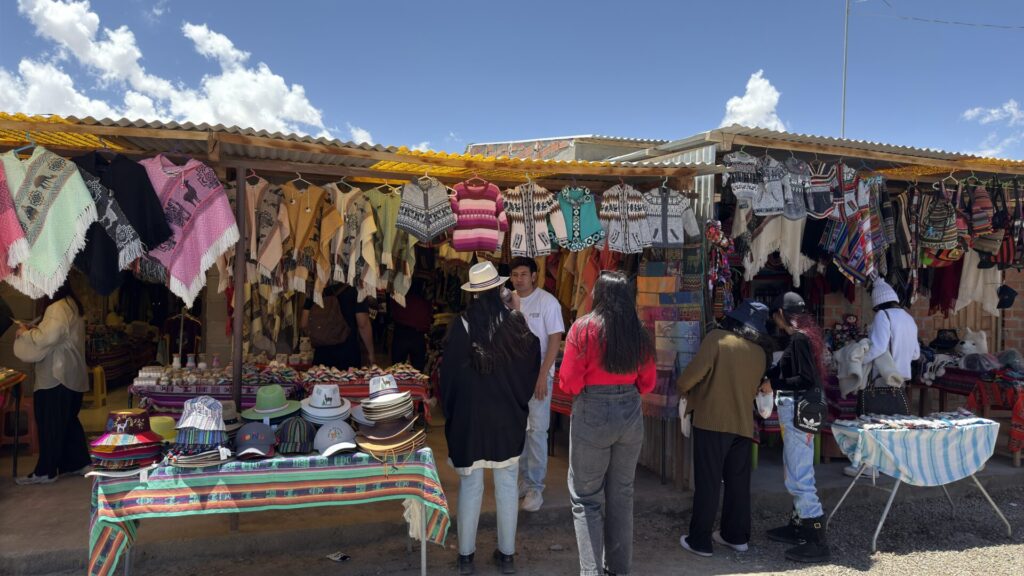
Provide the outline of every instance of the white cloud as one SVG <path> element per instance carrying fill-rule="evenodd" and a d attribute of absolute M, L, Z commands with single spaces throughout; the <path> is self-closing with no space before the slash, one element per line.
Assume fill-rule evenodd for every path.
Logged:
<path fill-rule="evenodd" d="M 346 123 L 350 136 L 351 141 L 358 143 L 364 143 L 373 145 L 374 141 L 371 133 L 367 130 L 357 126 L 355 126 L 350 123 Z"/>
<path fill-rule="evenodd" d="M 763 74 L 763 70 L 759 70 L 750 76 L 747 82 L 745 93 L 741 96 L 734 96 L 727 101 L 725 115 L 720 126 L 728 126 L 734 124 L 739 124 L 750 127 L 758 127 L 782 131 L 786 129 L 782 120 L 778 117 L 776 110 L 780 97 L 780 93 Z"/>
<path fill-rule="evenodd" d="M 430 141 L 422 141 L 409 148 L 414 151 L 425 152 L 430 150 Z"/>
<path fill-rule="evenodd" d="M 1006 121 L 1009 126 L 1024 125 L 1024 110 L 1021 109 L 1017 101 L 1011 98 L 1000 106 L 995 108 L 976 107 L 967 110 L 961 115 L 965 120 L 976 121 L 983 125 L 998 122 Z"/>
<path fill-rule="evenodd" d="M 323 136 L 331 136 L 323 124 L 321 111 L 312 105 L 301 85 L 289 84 L 262 62 L 247 68 L 248 52 L 236 48 L 230 39 L 202 24 L 184 23 L 181 32 L 191 41 L 199 54 L 218 63 L 221 73 L 203 76 L 196 88 L 175 84 L 164 78 L 151 74 L 141 65 L 142 53 L 131 30 L 124 25 L 116 29 L 100 28 L 100 19 L 87 0 L 64 2 L 53 0 L 19 0 L 19 10 L 35 27 L 36 34 L 55 43 L 58 48 L 57 62 L 72 57 L 89 70 L 104 87 L 125 87 L 123 104 L 113 104 L 91 98 L 75 87 L 72 79 L 53 62 L 41 62 L 26 58 L 20 63 L 17 75 L 0 68 L 0 109 L 41 114 L 47 113 L 138 118 L 218 123 L 286 132 L 315 132 Z M 153 8 L 154 14 L 167 10 L 159 1 Z"/>
<path fill-rule="evenodd" d="M 157 0 L 157 2 L 152 6 L 148 12 L 153 19 L 158 19 L 171 10 L 167 6 L 169 0 Z"/>
<path fill-rule="evenodd" d="M 965 151 L 966 153 L 984 157 L 997 158 L 1005 157 L 1007 150 L 1024 140 L 1024 134 L 1017 134 L 1003 137 L 996 132 L 991 132 L 982 142 L 976 150 Z"/>

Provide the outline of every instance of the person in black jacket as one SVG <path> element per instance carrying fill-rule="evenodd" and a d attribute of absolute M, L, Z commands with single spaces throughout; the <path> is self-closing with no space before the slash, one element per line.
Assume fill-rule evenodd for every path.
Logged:
<path fill-rule="evenodd" d="M 450 327 L 441 367 L 441 390 L 446 420 L 445 429 L 450 461 L 460 477 L 457 518 L 459 555 L 458 564 L 459 574 L 473 574 L 477 529 L 484 488 L 484 469 L 491 468 L 494 474 L 498 546 L 493 556 L 503 574 L 513 574 L 518 509 L 518 461 L 525 443 L 529 403 L 540 369 L 540 343 L 517 308 L 514 294 L 502 287 L 508 278 L 499 276 L 492 263 L 485 262 L 473 266 L 462 289 L 475 295 L 466 313 L 453 321 Z"/>
<path fill-rule="evenodd" d="M 786 559 L 802 562 L 825 562 L 830 556 L 825 536 L 824 512 L 816 490 L 814 472 L 814 434 L 798 428 L 795 419 L 798 406 L 805 396 L 820 395 L 821 385 L 826 374 L 823 359 L 823 338 L 815 319 L 807 313 L 804 301 L 797 293 L 789 292 L 779 297 L 772 306 L 772 317 L 777 327 L 788 342 L 778 363 L 769 370 L 766 382 L 762 384 L 762 392 L 776 390 L 778 415 L 783 434 L 784 450 L 785 486 L 794 499 L 794 510 L 788 525 L 767 531 L 768 539 L 796 546 L 786 551 Z"/>

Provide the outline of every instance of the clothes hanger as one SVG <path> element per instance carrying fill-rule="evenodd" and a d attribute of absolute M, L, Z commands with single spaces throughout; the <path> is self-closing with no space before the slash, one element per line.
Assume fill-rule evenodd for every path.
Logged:
<path fill-rule="evenodd" d="M 25 134 L 25 139 L 29 144 L 12 150 L 12 153 L 16 155 L 22 152 L 33 148 L 37 146 L 36 142 L 31 136 L 30 132 L 26 131 Z"/>
<path fill-rule="evenodd" d="M 104 139 L 102 137 L 98 137 L 99 142 L 102 144 L 102 147 L 96 150 L 96 153 L 109 162 L 113 156 L 116 156 L 116 152 L 111 149 L 108 142 Z M 108 153 L 112 156 L 109 159 L 104 153 Z"/>
<path fill-rule="evenodd" d="M 249 168 L 246 175 L 245 179 L 247 183 L 251 185 L 257 185 L 262 178 L 251 168 Z M 251 178 L 256 178 L 255 182 L 250 181 Z"/>
<path fill-rule="evenodd" d="M 298 172 L 294 172 L 298 177 L 287 182 L 297 189 L 301 191 L 306 191 L 313 184 L 306 179 Z M 297 184 L 305 184 L 305 186 L 300 186 Z"/>
<path fill-rule="evenodd" d="M 416 179 L 420 182 L 429 181 L 434 180 L 429 176 L 429 171 L 425 171 L 424 175 Z"/>
<path fill-rule="evenodd" d="M 479 176 L 478 173 L 474 172 L 471 178 L 468 179 L 464 182 L 467 184 L 474 183 L 478 183 L 484 185 L 490 184 L 489 182 Z"/>
<path fill-rule="evenodd" d="M 344 185 L 348 188 L 350 192 L 357 190 L 357 187 L 347 182 L 347 176 L 342 176 L 335 184 L 336 186 L 340 184 Z"/>

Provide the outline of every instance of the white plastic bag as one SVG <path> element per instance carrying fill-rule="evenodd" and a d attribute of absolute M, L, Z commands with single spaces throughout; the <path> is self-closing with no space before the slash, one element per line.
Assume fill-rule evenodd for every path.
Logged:
<path fill-rule="evenodd" d="M 755 404 L 759 413 L 762 418 L 766 419 L 770 417 L 774 408 L 774 398 L 772 393 L 766 393 L 758 392 L 755 398 Z"/>
<path fill-rule="evenodd" d="M 687 399 L 684 397 L 679 400 L 678 410 L 681 426 L 681 431 L 683 436 L 689 438 L 692 426 L 692 412 L 687 413 Z"/>

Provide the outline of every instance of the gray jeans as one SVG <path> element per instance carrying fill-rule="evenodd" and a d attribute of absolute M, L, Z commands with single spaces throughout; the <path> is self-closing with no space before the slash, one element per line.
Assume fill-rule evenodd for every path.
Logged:
<path fill-rule="evenodd" d="M 635 472 L 643 440 L 643 423 L 640 395 L 635 385 L 613 386 L 587 386 L 574 402 L 571 417 L 568 483 L 579 553 L 581 576 L 600 576 L 606 569 L 620 576 L 630 574 L 633 537 L 633 500 Z"/>

